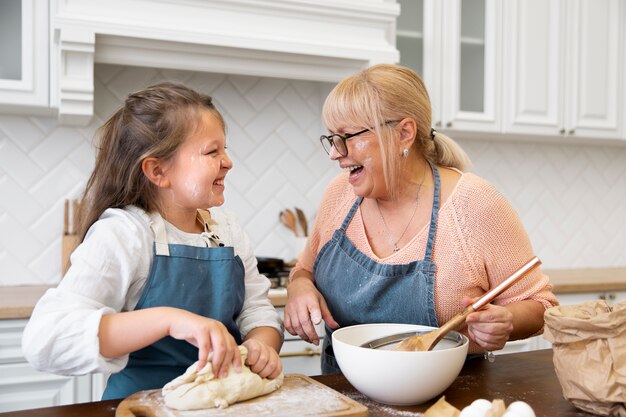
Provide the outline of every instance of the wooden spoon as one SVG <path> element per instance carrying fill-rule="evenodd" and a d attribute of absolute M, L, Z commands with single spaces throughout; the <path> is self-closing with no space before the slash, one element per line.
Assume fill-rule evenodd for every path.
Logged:
<path fill-rule="evenodd" d="M 303 234 L 304 237 L 308 236 L 308 226 L 306 216 L 303 211 L 300 208 L 296 207 L 295 209 L 299 224 L 300 224 Z"/>
<path fill-rule="evenodd" d="M 289 209 L 285 209 L 279 213 L 279 217 L 280 221 L 292 231 L 296 236 L 298 235 L 296 223 L 296 217 L 294 213 Z"/>
<path fill-rule="evenodd" d="M 402 341 L 396 348 L 396 350 L 407 351 L 429 351 L 449 332 L 464 323 L 467 316 L 471 313 L 483 307 L 521 278 L 525 274 L 541 264 L 541 261 L 536 257 L 534 257 L 508 278 L 484 295 L 474 303 L 448 321 L 442 326 L 437 329 L 427 333 L 410 337 Z"/>

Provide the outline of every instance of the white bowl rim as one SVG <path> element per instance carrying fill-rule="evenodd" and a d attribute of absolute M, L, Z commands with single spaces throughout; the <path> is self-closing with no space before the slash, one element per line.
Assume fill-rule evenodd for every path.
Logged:
<path fill-rule="evenodd" d="M 389 350 L 377 349 L 372 349 L 368 347 L 361 346 L 362 343 L 365 343 L 375 338 L 371 338 L 363 341 L 358 344 L 354 344 L 341 339 L 341 334 L 355 329 L 362 328 L 373 327 L 377 328 L 384 327 L 389 329 L 390 331 L 387 335 L 391 335 L 402 332 L 402 330 L 391 330 L 394 328 L 401 328 L 407 331 L 428 331 L 437 329 L 437 327 L 416 324 L 400 323 L 366 323 L 364 324 L 359 324 L 342 327 L 333 331 L 332 336 L 332 342 L 337 341 L 359 349 L 376 350 L 383 352 L 389 352 Z M 460 336 L 463 341 L 461 344 L 448 348 L 438 350 L 465 349 L 469 342 L 469 338 L 458 331 L 453 330 L 449 332 Z M 414 354 L 427 353 L 422 351 L 393 351 L 397 354 Z M 386 336 L 384 335 L 378 335 L 376 338 Z"/>

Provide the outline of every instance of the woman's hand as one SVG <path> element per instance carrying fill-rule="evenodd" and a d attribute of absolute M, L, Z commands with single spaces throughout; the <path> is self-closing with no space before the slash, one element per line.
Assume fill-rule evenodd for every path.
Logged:
<path fill-rule="evenodd" d="M 277 377 L 282 371 L 282 364 L 278 354 L 275 349 L 256 339 L 248 339 L 241 344 L 247 348 L 248 352 L 246 363 L 254 373 L 258 374 L 261 378 L 268 378 L 272 379 Z"/>
<path fill-rule="evenodd" d="M 332 316 L 323 297 L 314 284 L 311 278 L 305 276 L 295 278 L 288 284 L 288 301 L 285 307 L 284 318 L 284 323 L 285 327 L 290 334 L 299 336 L 306 341 L 318 345 L 319 343 L 319 337 L 313 325 L 321 323 L 322 318 L 331 329 L 337 329 L 339 325 Z"/>
<path fill-rule="evenodd" d="M 226 376 L 228 372 L 228 368 L 231 363 L 236 371 L 241 371 L 241 356 L 236 341 L 221 322 L 182 310 L 178 309 L 172 309 L 173 313 L 170 316 L 169 335 L 175 339 L 184 340 L 194 345 L 199 349 L 198 360 L 198 370 L 202 369 L 206 364 L 210 353 L 212 353 L 212 357 L 211 361 L 214 373 L 217 377 L 222 378 Z"/>
<path fill-rule="evenodd" d="M 514 315 L 505 307 L 489 304 L 488 303 L 485 307 L 468 315 L 466 319 L 467 329 L 470 339 L 486 350 L 489 351 L 495 351 L 504 348 L 505 344 L 509 339 L 514 329 L 513 321 Z M 472 299 L 468 297 L 464 297 L 463 302 L 466 307 L 478 299 Z"/>

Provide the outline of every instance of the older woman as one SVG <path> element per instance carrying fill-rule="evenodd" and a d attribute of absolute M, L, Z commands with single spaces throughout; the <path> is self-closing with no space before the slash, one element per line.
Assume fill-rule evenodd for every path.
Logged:
<path fill-rule="evenodd" d="M 330 333 L 340 326 L 378 322 L 410 323 L 434 326 L 444 323 L 473 300 L 495 286 L 534 256 L 529 239 L 514 209 L 489 183 L 475 175 L 463 172 L 469 164 L 469 158 L 452 139 L 431 129 L 431 109 L 428 94 L 422 80 L 410 69 L 395 65 L 376 65 L 344 79 L 330 93 L 324 105 L 323 120 L 330 133 L 320 138 L 325 150 L 346 171 L 335 178 L 324 195 L 312 234 L 291 273 L 284 324 L 289 332 L 313 343 L 320 343 L 313 326 L 324 319 L 328 336 L 324 341 L 322 368 L 324 373 L 340 372 L 333 358 Z M 466 333 L 471 339 L 470 353 L 502 349 L 507 341 L 529 337 L 542 331 L 544 310 L 557 304 L 547 276 L 536 268 L 532 273 L 503 293 L 485 308 L 468 316 Z"/>

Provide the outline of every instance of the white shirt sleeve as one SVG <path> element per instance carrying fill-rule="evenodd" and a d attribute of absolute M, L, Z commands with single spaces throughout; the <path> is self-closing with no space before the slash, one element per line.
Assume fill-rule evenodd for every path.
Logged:
<path fill-rule="evenodd" d="M 134 309 L 147 278 L 152 259 L 152 249 L 153 239 L 146 213 L 121 209 L 108 209 L 90 229 L 84 240 L 71 255 L 71 266 L 57 288 L 48 290 L 38 302 L 24 331 L 22 342 L 23 353 L 32 366 L 40 370 L 65 375 L 77 375 L 95 372 L 118 372 L 126 366 L 128 355 L 112 359 L 103 357 L 99 352 L 98 332 L 101 315 Z"/>
<path fill-rule="evenodd" d="M 243 338 L 251 330 L 257 327 L 266 326 L 275 328 L 282 336 L 284 330 L 282 321 L 278 313 L 268 298 L 268 292 L 271 286 L 270 281 L 258 271 L 257 264 L 249 238 L 240 225 L 234 213 L 222 208 L 210 210 L 213 219 L 218 223 L 216 227 L 218 235 L 225 245 L 234 247 L 236 255 L 240 257 L 244 265 L 245 271 L 245 292 L 243 308 L 236 321 Z"/>
<path fill-rule="evenodd" d="M 108 209 L 90 229 L 84 240 L 71 255 L 71 266 L 57 288 L 48 290 L 37 304 L 25 329 L 22 340 L 22 351 L 29 363 L 38 370 L 64 375 L 79 375 L 98 372 L 113 373 L 121 371 L 128 363 L 128 355 L 112 359 L 100 356 L 98 335 L 100 320 L 103 315 L 133 310 L 143 292 L 152 262 L 154 239 L 149 216 L 138 208 L 125 209 Z M 210 210 L 219 224 L 215 227 L 224 243 L 235 248 L 235 253 L 241 257 L 245 268 L 245 295 L 243 308 L 237 322 L 243 337 L 252 329 L 261 326 L 275 327 L 282 335 L 282 322 L 267 296 L 270 285 L 269 280 L 259 273 L 249 240 L 232 214 L 226 214 L 219 210 Z M 204 246 L 208 243 L 199 234 L 187 234 L 166 223 L 168 242 Z"/>

